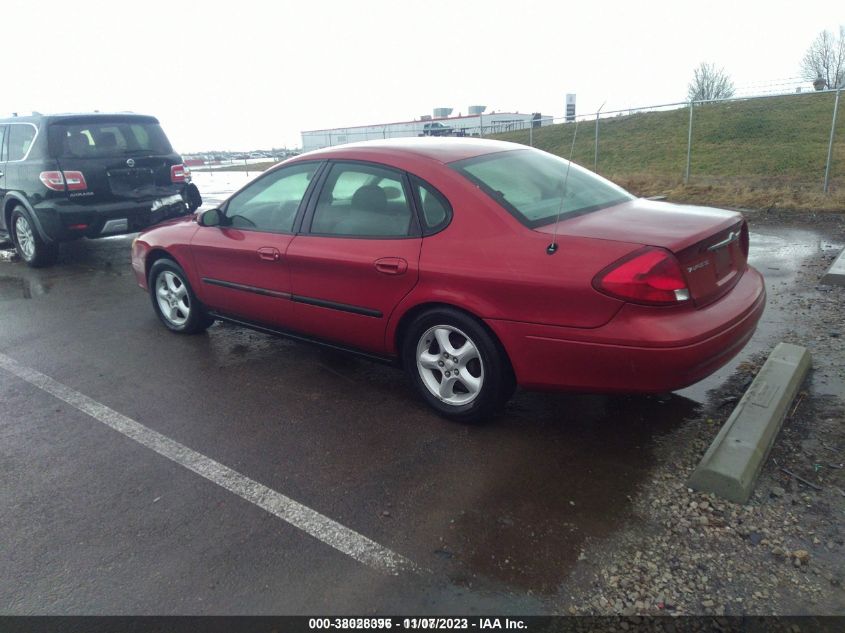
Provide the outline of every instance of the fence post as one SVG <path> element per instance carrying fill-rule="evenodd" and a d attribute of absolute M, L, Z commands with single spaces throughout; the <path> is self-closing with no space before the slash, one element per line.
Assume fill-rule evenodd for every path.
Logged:
<path fill-rule="evenodd" d="M 835 128 L 840 97 L 842 89 L 841 85 L 837 90 L 834 106 L 829 142 L 825 172 L 823 192 L 827 194 L 829 190 L 829 182 L 830 170 L 832 159 L 832 153 Z"/>
<path fill-rule="evenodd" d="M 532 148 L 533 146 L 533 121 L 532 121 L 530 122 L 529 123 L 529 144 Z"/>
<path fill-rule="evenodd" d="M 687 151 L 685 175 L 684 180 L 684 184 L 688 184 L 690 175 L 691 150 L 693 122 L 693 107 L 694 103 L 691 99 L 689 106 L 690 110 L 689 116 L 688 137 L 688 147 Z"/>
<path fill-rule="evenodd" d="M 596 113 L 595 130 L 595 137 L 594 160 L 594 172 L 597 172 L 599 139 L 599 112 Z"/>

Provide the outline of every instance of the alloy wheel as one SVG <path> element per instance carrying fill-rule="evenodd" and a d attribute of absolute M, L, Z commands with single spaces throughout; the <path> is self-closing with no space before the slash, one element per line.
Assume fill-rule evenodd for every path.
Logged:
<path fill-rule="evenodd" d="M 438 325 L 427 329 L 418 341 L 416 354 L 417 368 L 424 384 L 431 394 L 446 404 L 457 406 L 465 405 L 474 401 L 481 392 L 484 381 L 484 368 L 477 345 L 462 331 L 452 325 Z"/>
<path fill-rule="evenodd" d="M 156 297 L 159 308 L 165 319 L 174 326 L 179 327 L 185 325 L 190 315 L 190 300 L 186 284 L 177 274 L 169 270 L 163 270 L 156 279 Z"/>
<path fill-rule="evenodd" d="M 15 237 L 24 259 L 28 261 L 34 257 L 36 245 L 34 236 L 28 220 L 24 216 L 20 216 L 16 219 L 15 226 Z"/>

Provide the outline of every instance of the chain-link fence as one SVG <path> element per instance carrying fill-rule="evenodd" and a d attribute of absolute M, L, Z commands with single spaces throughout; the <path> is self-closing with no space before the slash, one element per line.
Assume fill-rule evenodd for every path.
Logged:
<path fill-rule="evenodd" d="M 781 192 L 845 193 L 845 114 L 841 89 L 774 96 L 738 98 L 694 103 L 682 102 L 635 109 L 579 115 L 574 120 L 554 119 L 551 125 L 531 126 L 494 137 L 530 145 L 567 158 L 572 150 L 573 160 L 635 190 L 654 192 L 675 186 L 732 188 L 735 192 L 766 189 Z M 577 135 L 573 151 L 571 141 Z"/>
<path fill-rule="evenodd" d="M 582 114 L 570 119 L 519 113 L 489 113 L 476 116 L 308 132 L 317 147 L 334 146 L 358 141 L 416 136 L 489 137 L 530 145 L 557 154 L 590 168 L 641 195 L 668 193 L 692 200 L 698 190 L 701 199 L 728 204 L 758 206 L 771 204 L 789 205 L 800 197 L 805 205 L 833 208 L 845 207 L 845 114 L 841 89 L 736 98 L 701 102 L 679 102 L 631 109 Z"/>

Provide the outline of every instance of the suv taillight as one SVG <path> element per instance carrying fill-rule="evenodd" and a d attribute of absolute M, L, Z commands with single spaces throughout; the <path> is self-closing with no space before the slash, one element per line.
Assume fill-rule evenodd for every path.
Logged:
<path fill-rule="evenodd" d="M 39 174 L 39 180 L 49 189 L 55 191 L 65 191 L 65 189 L 72 191 L 87 190 L 87 184 L 81 171 L 46 171 Z"/>
<path fill-rule="evenodd" d="M 682 271 L 675 257 L 665 249 L 649 247 L 619 261 L 599 273 L 593 280 L 593 286 L 598 290 L 614 297 L 632 302 L 653 305 L 672 305 L 689 300 L 690 296 Z"/>
<path fill-rule="evenodd" d="M 171 183 L 185 183 L 188 179 L 188 170 L 182 163 L 177 165 L 172 165 L 170 170 L 171 178 Z"/>
<path fill-rule="evenodd" d="M 65 171 L 63 172 L 68 191 L 87 190 L 87 185 L 84 176 L 81 171 Z"/>

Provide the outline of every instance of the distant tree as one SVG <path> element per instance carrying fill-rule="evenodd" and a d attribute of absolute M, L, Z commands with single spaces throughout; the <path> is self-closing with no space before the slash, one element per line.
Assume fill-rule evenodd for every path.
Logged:
<path fill-rule="evenodd" d="M 826 87 L 835 88 L 842 86 L 845 81 L 845 26 L 840 26 L 838 37 L 830 31 L 821 31 L 806 52 L 801 64 L 802 76 L 809 81 L 813 81 L 820 77 L 825 81 Z"/>
<path fill-rule="evenodd" d="M 723 69 L 717 69 L 714 64 L 702 62 L 699 67 L 695 69 L 693 78 L 688 87 L 688 101 L 695 101 L 728 98 L 732 97 L 735 93 L 733 82 Z"/>

